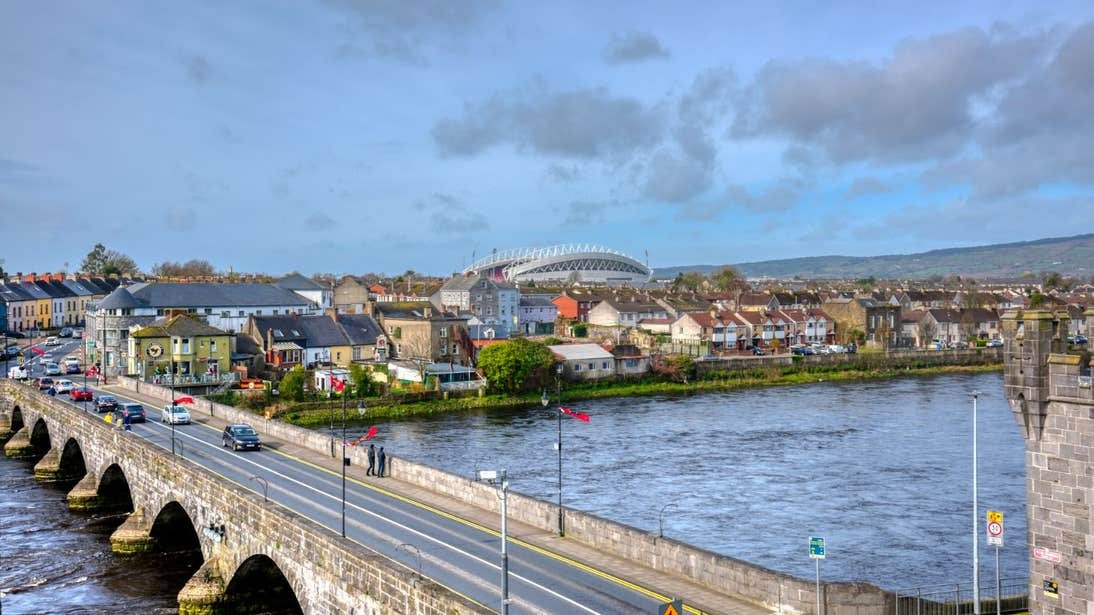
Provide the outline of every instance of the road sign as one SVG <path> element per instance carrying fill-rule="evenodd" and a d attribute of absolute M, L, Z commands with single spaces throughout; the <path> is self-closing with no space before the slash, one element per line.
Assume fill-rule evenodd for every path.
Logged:
<path fill-rule="evenodd" d="M 88 349 L 89 348 L 95 348 L 96 346 L 95 341 L 91 340 L 87 342 Z"/>
<path fill-rule="evenodd" d="M 987 541 L 989 545 L 1002 546 L 1004 533 L 1003 514 L 1001 511 L 988 510 L 987 513 Z"/>
<path fill-rule="evenodd" d="M 809 557 L 815 559 L 825 559 L 825 539 L 822 537 L 811 537 L 809 539 Z"/>
<path fill-rule="evenodd" d="M 1059 588 L 1058 583 L 1050 580 L 1043 580 L 1043 594 L 1048 597 L 1056 599 L 1060 598 L 1059 597 Z"/>
<path fill-rule="evenodd" d="M 1062 555 L 1058 552 L 1042 547 L 1036 547 L 1033 551 L 1033 558 L 1040 559 L 1056 563 L 1060 563 L 1062 560 Z"/>
<path fill-rule="evenodd" d="M 659 606 L 658 615 L 684 615 L 682 600 L 673 600 L 673 601 L 660 605 Z"/>

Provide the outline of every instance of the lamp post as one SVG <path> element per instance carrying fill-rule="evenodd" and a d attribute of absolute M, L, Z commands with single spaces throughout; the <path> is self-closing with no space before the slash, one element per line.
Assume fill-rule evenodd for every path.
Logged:
<path fill-rule="evenodd" d="M 346 536 L 345 527 L 346 505 L 346 469 L 350 461 L 346 454 L 346 395 L 343 390 L 342 442 L 342 464 L 341 491 L 342 495 L 341 502 L 341 534 L 343 538 Z M 359 418 L 364 416 L 366 410 L 365 403 L 363 400 L 358 402 L 357 410 Z"/>
<path fill-rule="evenodd" d="M 564 524 L 562 494 L 562 428 L 561 393 L 560 379 L 563 369 L 563 363 L 558 363 L 555 370 L 557 403 L 559 407 L 556 412 L 557 426 L 557 439 L 555 445 L 557 451 L 558 471 L 557 491 L 558 505 L 558 536 L 564 537 Z M 548 407 L 550 400 L 545 390 L 541 398 L 541 402 L 544 407 Z"/>
<path fill-rule="evenodd" d="M 508 567 L 507 534 L 507 493 L 509 484 L 507 478 L 507 472 L 504 468 L 498 471 L 490 470 L 478 470 L 478 479 L 498 487 L 502 504 L 501 513 L 501 615 L 509 615 Z"/>
<path fill-rule="evenodd" d="M 659 537 L 663 538 L 663 520 L 665 511 L 669 508 L 673 508 L 677 507 L 677 503 L 672 503 L 670 502 L 662 507 L 659 514 Z"/>
<path fill-rule="evenodd" d="M 973 391 L 971 395 L 973 400 L 972 425 L 972 455 L 973 459 L 972 478 L 972 508 L 973 550 L 973 615 L 980 615 L 979 566 L 979 520 L 978 516 L 977 449 L 977 402 L 980 391 Z"/>

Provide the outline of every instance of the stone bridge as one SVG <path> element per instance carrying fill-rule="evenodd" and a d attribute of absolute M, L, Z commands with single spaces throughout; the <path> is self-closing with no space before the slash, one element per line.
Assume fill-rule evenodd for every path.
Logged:
<path fill-rule="evenodd" d="M 438 613 L 484 613 L 481 607 L 433 583 L 425 581 L 390 560 L 315 523 L 236 486 L 209 471 L 110 425 L 99 418 L 4 378 L 0 382 L 0 438 L 7 456 L 38 459 L 33 472 L 40 479 L 78 481 L 68 495 L 69 508 L 87 511 L 116 511 L 129 513 L 110 538 L 114 552 L 123 554 L 160 549 L 199 552 L 203 563 L 179 594 L 180 613 L 291 612 L 362 615 L 392 612 Z"/>

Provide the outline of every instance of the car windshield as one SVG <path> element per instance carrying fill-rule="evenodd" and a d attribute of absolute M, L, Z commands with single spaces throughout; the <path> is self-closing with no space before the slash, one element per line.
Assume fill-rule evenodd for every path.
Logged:
<path fill-rule="evenodd" d="M 232 432 L 236 435 L 243 436 L 252 436 L 257 435 L 254 429 L 250 427 L 245 426 L 243 427 L 236 427 L 232 428 Z"/>
<path fill-rule="evenodd" d="M 173 413 L 178 414 L 187 413 L 187 409 L 183 407 L 179 406 L 173 406 L 170 411 Z"/>
<path fill-rule="evenodd" d="M 116 403 L 116 399 L 111 396 L 101 396 L 100 398 L 100 402 L 105 403 Z"/>
<path fill-rule="evenodd" d="M 123 408 L 130 411 L 142 411 L 143 407 L 139 404 L 123 404 Z"/>

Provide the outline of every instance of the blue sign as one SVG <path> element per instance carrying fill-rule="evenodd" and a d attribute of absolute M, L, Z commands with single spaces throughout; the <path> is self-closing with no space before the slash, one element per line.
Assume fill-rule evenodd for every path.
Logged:
<path fill-rule="evenodd" d="M 809 539 L 809 556 L 813 559 L 825 559 L 825 539 L 822 537 L 811 537 Z"/>

